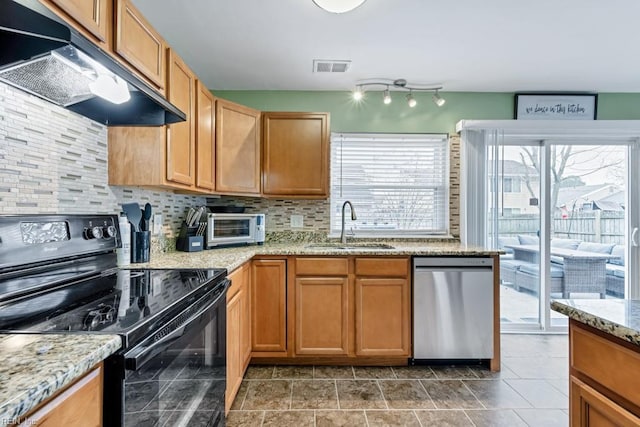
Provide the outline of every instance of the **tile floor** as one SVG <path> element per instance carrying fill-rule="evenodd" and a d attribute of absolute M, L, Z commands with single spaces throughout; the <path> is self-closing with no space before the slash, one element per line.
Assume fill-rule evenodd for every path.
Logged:
<path fill-rule="evenodd" d="M 564 335 L 528 335 L 502 334 L 502 371 L 496 374 L 480 367 L 443 367 L 439 366 L 399 367 L 334 367 L 250 366 L 227 420 L 227 426 L 318 426 L 489 426 L 494 427 L 541 426 L 568 426 L 568 337 Z"/>

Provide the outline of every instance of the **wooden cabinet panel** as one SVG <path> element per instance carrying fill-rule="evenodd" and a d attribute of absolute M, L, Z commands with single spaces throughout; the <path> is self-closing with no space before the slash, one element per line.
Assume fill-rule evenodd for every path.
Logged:
<path fill-rule="evenodd" d="M 411 314 L 411 294 L 409 281 L 405 279 L 371 278 L 358 278 L 355 282 L 355 335 L 356 343 L 355 347 L 356 355 L 361 356 L 410 356 L 410 348 L 411 334 L 410 330 Z"/>
<path fill-rule="evenodd" d="M 263 194 L 270 196 L 301 196 L 317 198 L 328 198 L 329 166 L 329 113 L 268 112 L 263 114 Z"/>
<path fill-rule="evenodd" d="M 178 55 L 173 50 L 168 49 L 168 72 L 167 99 L 187 115 L 186 121 L 173 124 L 167 126 L 167 162 L 166 166 L 167 180 L 187 185 L 193 185 L 195 181 L 195 119 L 194 115 L 196 90 L 195 86 L 196 80 L 195 76 Z"/>
<path fill-rule="evenodd" d="M 67 15 L 80 25 L 74 26 L 82 31 L 86 35 L 88 34 L 90 39 L 96 42 L 107 51 L 111 51 L 111 38 L 113 23 L 113 5 L 112 0 L 45 0 L 44 3 L 53 5 L 52 9 L 56 12 L 62 11 L 66 16 L 63 15 L 66 21 Z"/>
<path fill-rule="evenodd" d="M 631 427 L 640 425 L 640 418 L 618 405 L 591 387 L 571 375 L 570 382 L 570 394 L 571 398 L 570 419 L 570 423 L 571 427 Z"/>
<path fill-rule="evenodd" d="M 95 427 L 102 426 L 102 408 L 103 372 L 102 363 L 100 365 L 43 404 L 29 415 L 21 419 L 23 425 L 36 425 L 42 427 L 56 427 L 60 426 L 71 427 Z"/>
<path fill-rule="evenodd" d="M 239 194 L 260 195 L 260 129 L 259 125 L 261 112 L 253 109 L 221 99 L 216 99 L 216 184 L 216 191 L 228 194 Z"/>
<path fill-rule="evenodd" d="M 196 187 L 204 189 L 214 191 L 215 185 L 215 102 L 211 92 L 198 80 L 196 94 L 196 163 Z"/>
<path fill-rule="evenodd" d="M 407 277 L 409 270 L 409 258 L 391 258 L 373 257 L 371 258 L 356 258 L 355 263 L 355 271 L 356 275 L 363 276 L 398 277 Z"/>
<path fill-rule="evenodd" d="M 116 22 L 114 51 L 135 68 L 164 94 L 165 82 L 165 53 L 166 45 L 163 39 L 138 10 L 133 5 L 130 0 L 116 0 L 116 11 L 115 16 Z"/>
<path fill-rule="evenodd" d="M 627 399 L 634 404 L 640 406 L 640 390 L 637 386 L 640 382 L 640 354 L 586 330 L 572 323 L 570 330 L 570 365 L 571 369 L 581 373 L 594 380 L 608 389 Z"/>
<path fill-rule="evenodd" d="M 243 291 L 240 290 L 227 300 L 227 327 L 226 354 L 227 360 L 226 364 L 227 378 L 225 397 L 225 412 L 229 411 L 241 384 L 242 380 L 242 364 L 240 352 L 242 306 L 241 302 Z"/>
<path fill-rule="evenodd" d="M 349 283 L 347 277 L 328 277 L 316 278 L 306 277 L 296 279 L 295 294 L 295 351 L 296 355 L 348 355 L 349 308 Z"/>
<path fill-rule="evenodd" d="M 252 349 L 255 357 L 255 352 L 281 352 L 286 353 L 287 349 L 286 342 L 286 314 L 286 260 L 254 260 L 252 266 L 251 289 L 252 313 L 251 317 Z"/>
<path fill-rule="evenodd" d="M 347 275 L 349 268 L 349 258 L 315 257 L 313 258 L 297 258 L 295 271 L 296 275 L 330 276 Z"/>

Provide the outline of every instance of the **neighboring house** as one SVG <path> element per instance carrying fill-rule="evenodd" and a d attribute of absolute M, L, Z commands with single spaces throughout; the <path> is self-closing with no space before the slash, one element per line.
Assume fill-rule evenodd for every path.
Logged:
<path fill-rule="evenodd" d="M 614 184 L 602 184 L 598 185 L 589 185 L 565 188 L 561 188 L 558 197 L 556 208 L 567 212 L 576 211 L 607 210 L 612 210 L 616 211 L 621 210 L 624 203 L 624 191 L 618 186 Z"/>
<path fill-rule="evenodd" d="M 498 180 L 498 200 L 500 213 L 508 215 L 538 213 L 539 209 L 537 205 L 532 205 L 531 194 L 527 186 L 527 178 L 535 192 L 539 185 L 539 180 L 538 173 L 534 168 L 513 160 L 504 160 L 500 165 L 502 169 L 499 173 Z M 490 176 L 491 181 L 494 176 Z M 493 185 L 490 190 L 493 191 Z"/>

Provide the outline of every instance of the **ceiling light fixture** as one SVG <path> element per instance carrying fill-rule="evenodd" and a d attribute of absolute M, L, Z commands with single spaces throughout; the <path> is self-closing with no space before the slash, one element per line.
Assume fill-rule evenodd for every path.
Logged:
<path fill-rule="evenodd" d="M 319 7 L 329 12 L 338 14 L 348 12 L 358 7 L 363 4 L 366 0 L 313 0 L 314 3 Z"/>
<path fill-rule="evenodd" d="M 440 84 L 432 84 L 428 85 L 420 84 L 410 84 L 404 79 L 397 79 L 393 80 L 387 79 L 369 79 L 356 82 L 356 88 L 353 93 L 354 100 L 360 100 L 364 98 L 364 86 L 384 86 L 383 95 L 383 100 L 384 104 L 390 104 L 392 100 L 390 94 L 390 90 L 403 91 L 401 90 L 410 91 L 406 98 L 409 106 L 412 108 L 417 105 L 417 100 L 413 97 L 413 92 L 434 92 L 432 98 L 433 102 L 439 107 L 443 106 L 446 101 L 438 92 L 444 87 Z"/>
<path fill-rule="evenodd" d="M 383 103 L 387 105 L 391 103 L 392 101 L 390 94 L 390 92 L 388 86 L 387 87 L 383 93 Z"/>

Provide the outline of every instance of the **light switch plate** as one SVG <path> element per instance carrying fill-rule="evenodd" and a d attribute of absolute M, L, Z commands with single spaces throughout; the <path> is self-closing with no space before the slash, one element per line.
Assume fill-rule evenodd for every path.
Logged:
<path fill-rule="evenodd" d="M 162 232 L 162 223 L 163 217 L 162 219 L 162 214 L 154 214 L 153 219 L 153 234 L 161 234 Z"/>
<path fill-rule="evenodd" d="M 302 228 L 303 226 L 303 215 L 291 215 L 290 218 L 290 224 L 291 228 Z"/>

